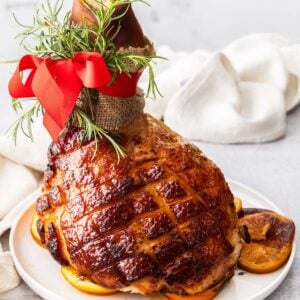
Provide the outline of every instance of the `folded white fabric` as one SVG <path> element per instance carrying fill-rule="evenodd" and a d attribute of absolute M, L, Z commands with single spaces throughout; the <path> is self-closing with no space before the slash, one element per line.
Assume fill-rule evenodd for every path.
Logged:
<path fill-rule="evenodd" d="M 2 248 L 0 243 L 0 293 L 5 292 L 14 288 L 20 283 L 20 278 L 16 271 L 14 267 L 13 261 L 9 252 L 4 252 L 3 253 Z"/>
<path fill-rule="evenodd" d="M 265 142 L 277 139 L 283 136 L 286 130 L 286 113 L 299 104 L 300 96 L 300 46 L 290 46 L 287 39 L 279 35 L 269 34 L 261 34 L 248 36 L 234 42 L 223 50 L 216 53 L 198 52 L 185 56 L 165 70 L 157 77 L 158 84 L 165 97 L 160 101 L 152 102 L 148 101 L 146 111 L 164 119 L 167 124 L 188 139 L 220 143 L 254 143 Z"/>
<path fill-rule="evenodd" d="M 232 143 L 241 142 L 263 142 L 275 139 L 284 134 L 285 130 L 285 122 L 286 114 L 283 93 L 273 85 L 265 83 L 251 82 L 239 82 L 238 77 L 229 61 L 224 54 L 217 53 L 211 56 L 200 70 L 176 95 L 169 103 L 164 115 L 164 119 L 167 124 L 176 131 L 180 133 L 188 139 L 201 140 L 212 142 Z"/>
<path fill-rule="evenodd" d="M 41 177 L 41 174 L 22 165 L 14 162 L 4 157 L 0 156 L 0 172 L 1 176 L 0 185 L 0 220 L 15 206 L 29 194 L 38 188 L 38 183 Z"/>
<path fill-rule="evenodd" d="M 43 171 L 47 163 L 47 149 L 50 142 L 50 137 L 40 122 L 38 122 L 33 124 L 33 129 L 34 143 L 20 132 L 16 146 L 14 142 L 11 138 L 5 137 L 0 137 L 0 172 L 1 176 L 0 185 L 0 220 L 17 204 L 28 195 L 38 188 L 42 175 L 39 171 Z"/>
<path fill-rule="evenodd" d="M 33 133 L 36 141 L 32 142 L 20 133 L 17 146 L 16 146 L 11 138 L 5 137 L 0 137 L 0 221 L 11 212 L 9 220 L 3 220 L 0 224 L 0 236 L 3 230 L 7 229 L 15 216 L 20 211 L 15 209 L 20 202 L 39 187 L 42 176 L 41 171 L 45 169 L 47 158 L 47 149 L 50 142 L 50 138 L 48 134 L 41 124 L 37 123 L 33 125 Z M 20 279 L 16 271 L 11 257 L 9 252 L 2 252 L 0 246 L 0 293 L 13 289 L 20 283 Z"/>
<path fill-rule="evenodd" d="M 155 100 L 149 99 L 146 103 L 145 111 L 151 114 L 155 117 L 161 119 L 163 116 L 167 108 L 169 103 L 176 93 L 182 89 L 182 88 L 189 79 L 194 76 L 203 65 L 209 55 L 209 53 L 205 51 L 199 50 L 189 54 L 187 52 L 186 54 L 172 55 L 169 48 L 169 52 L 164 46 L 158 50 L 158 54 L 161 56 L 167 55 L 168 61 L 157 60 L 158 65 L 162 65 L 166 68 L 158 68 L 159 71 L 156 77 L 157 82 L 162 96 L 158 95 Z M 147 82 L 146 79 L 141 85 L 145 90 L 147 87 Z"/>
<path fill-rule="evenodd" d="M 299 95 L 295 91 L 295 82 L 297 86 L 299 90 L 298 77 L 296 82 L 290 79 L 291 77 L 300 75 L 300 65 L 295 65 L 295 62 L 299 61 L 300 49 L 289 45 L 289 40 L 282 36 L 273 34 L 260 34 L 247 36 L 236 41 L 223 50 L 235 68 L 238 74 L 241 82 L 247 81 L 254 82 L 268 83 L 278 88 L 284 95 L 286 102 L 286 109 L 288 111 L 295 107 L 299 102 Z M 288 51 L 294 48 L 294 51 Z"/>
<path fill-rule="evenodd" d="M 16 145 L 12 138 L 7 136 L 0 136 L 0 155 L 8 158 L 18 164 L 20 164 L 38 171 L 43 171 L 47 163 L 47 155 L 48 147 L 51 142 L 51 138 L 47 131 L 42 124 L 41 120 L 37 120 L 32 125 L 33 142 L 21 132 L 19 132 Z"/>

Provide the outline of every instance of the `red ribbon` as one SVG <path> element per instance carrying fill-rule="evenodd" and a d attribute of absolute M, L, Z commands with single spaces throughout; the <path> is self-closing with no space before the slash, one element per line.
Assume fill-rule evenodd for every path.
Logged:
<path fill-rule="evenodd" d="M 109 85 L 112 77 L 104 59 L 100 53 L 92 52 L 79 52 L 73 58 L 65 60 L 53 60 L 49 58 L 44 59 L 29 55 L 25 55 L 20 61 L 14 74 L 9 83 L 9 89 L 10 95 L 14 98 L 19 98 L 36 97 L 43 107 L 45 111 L 44 120 L 44 125 L 48 131 L 55 142 L 68 120 L 73 110 L 82 88 L 84 87 L 97 89 L 101 93 L 109 96 L 125 98 L 136 95 L 137 84 L 142 72 L 138 72 L 128 75 L 125 73 L 119 73 L 116 78 L 113 84 Z M 25 82 L 22 81 L 21 74 L 24 70 L 29 70 L 30 72 Z"/>

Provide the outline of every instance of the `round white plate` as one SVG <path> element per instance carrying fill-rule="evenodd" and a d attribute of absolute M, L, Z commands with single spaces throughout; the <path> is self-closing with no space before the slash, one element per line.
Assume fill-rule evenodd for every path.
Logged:
<path fill-rule="evenodd" d="M 38 195 L 32 195 L 32 201 L 20 214 L 12 227 L 10 238 L 10 248 L 15 265 L 19 273 L 28 286 L 44 299 L 55 300 L 94 300 L 98 299 L 129 300 L 143 300 L 164 299 L 160 296 L 154 297 L 146 297 L 121 293 L 110 296 L 95 296 L 83 293 L 75 289 L 63 279 L 60 271 L 60 267 L 51 257 L 49 253 L 35 243 L 32 238 L 29 230 L 31 219 L 34 209 L 33 204 Z M 240 270 L 236 270 L 235 276 L 231 280 L 219 294 L 215 299 L 222 300 L 256 300 L 263 299 L 269 295 L 277 288 L 287 275 L 290 269 L 294 259 L 296 247 L 294 246 L 290 258 L 286 265 L 279 270 L 273 273 L 262 275 L 256 275 L 245 272 L 244 275 L 239 275 Z M 251 189 L 239 183 L 230 180 L 229 183 L 234 195 L 242 199 L 244 207 L 253 207 L 270 209 L 282 213 L 272 202 L 262 195 Z"/>

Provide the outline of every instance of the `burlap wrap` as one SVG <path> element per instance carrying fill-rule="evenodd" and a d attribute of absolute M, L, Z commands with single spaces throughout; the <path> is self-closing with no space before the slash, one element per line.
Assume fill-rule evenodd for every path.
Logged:
<path fill-rule="evenodd" d="M 93 120 L 97 126 L 98 126 L 109 131 L 117 131 L 122 128 L 128 125 L 136 118 L 143 113 L 144 108 L 145 104 L 144 92 L 139 88 L 138 89 L 136 95 L 132 97 L 128 98 L 123 98 L 113 97 L 101 94 L 99 96 L 97 103 L 93 104 L 92 111 L 93 109 Z M 120 48 L 118 52 L 123 53 L 135 55 L 150 56 L 155 55 L 155 51 L 152 43 L 146 38 L 147 44 L 144 48 L 135 48 L 131 47 L 125 48 Z M 130 73 L 136 72 L 142 70 L 143 66 L 135 64 L 131 61 L 127 61 L 127 66 Z M 81 97 L 81 100 L 77 102 L 77 105 L 82 108 L 84 107 L 84 97 Z"/>
<path fill-rule="evenodd" d="M 123 98 L 109 97 L 101 94 L 99 102 L 96 106 L 95 115 L 95 120 L 96 125 L 107 130 L 112 131 L 117 131 L 122 128 L 127 126 L 129 124 L 143 112 L 145 105 L 145 100 L 143 91 L 139 88 L 135 96 L 128 98 Z"/>

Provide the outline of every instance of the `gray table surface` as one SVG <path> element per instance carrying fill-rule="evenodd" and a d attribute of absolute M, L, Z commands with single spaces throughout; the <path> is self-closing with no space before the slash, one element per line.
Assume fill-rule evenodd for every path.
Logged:
<path fill-rule="evenodd" d="M 288 128 L 286 137 L 270 143 L 255 145 L 220 145 L 197 142 L 196 144 L 211 158 L 219 165 L 227 177 L 241 182 L 259 191 L 267 196 L 289 216 L 294 219 L 298 228 L 300 227 L 300 162 L 300 107 L 290 113 L 288 117 Z M 267 300 L 271 300 L 300 299 L 300 246 L 299 239 L 297 239 L 298 248 L 294 265 L 287 278 L 281 285 Z M 0 300 L 37 299 L 41 299 L 23 283 L 12 291 L 0 295 Z M 4 127 L 11 112 L 7 112 L 5 118 L 0 121 L 0 132 L 4 130 Z M 7 248 L 8 233 L 0 239 L 6 250 Z"/>

